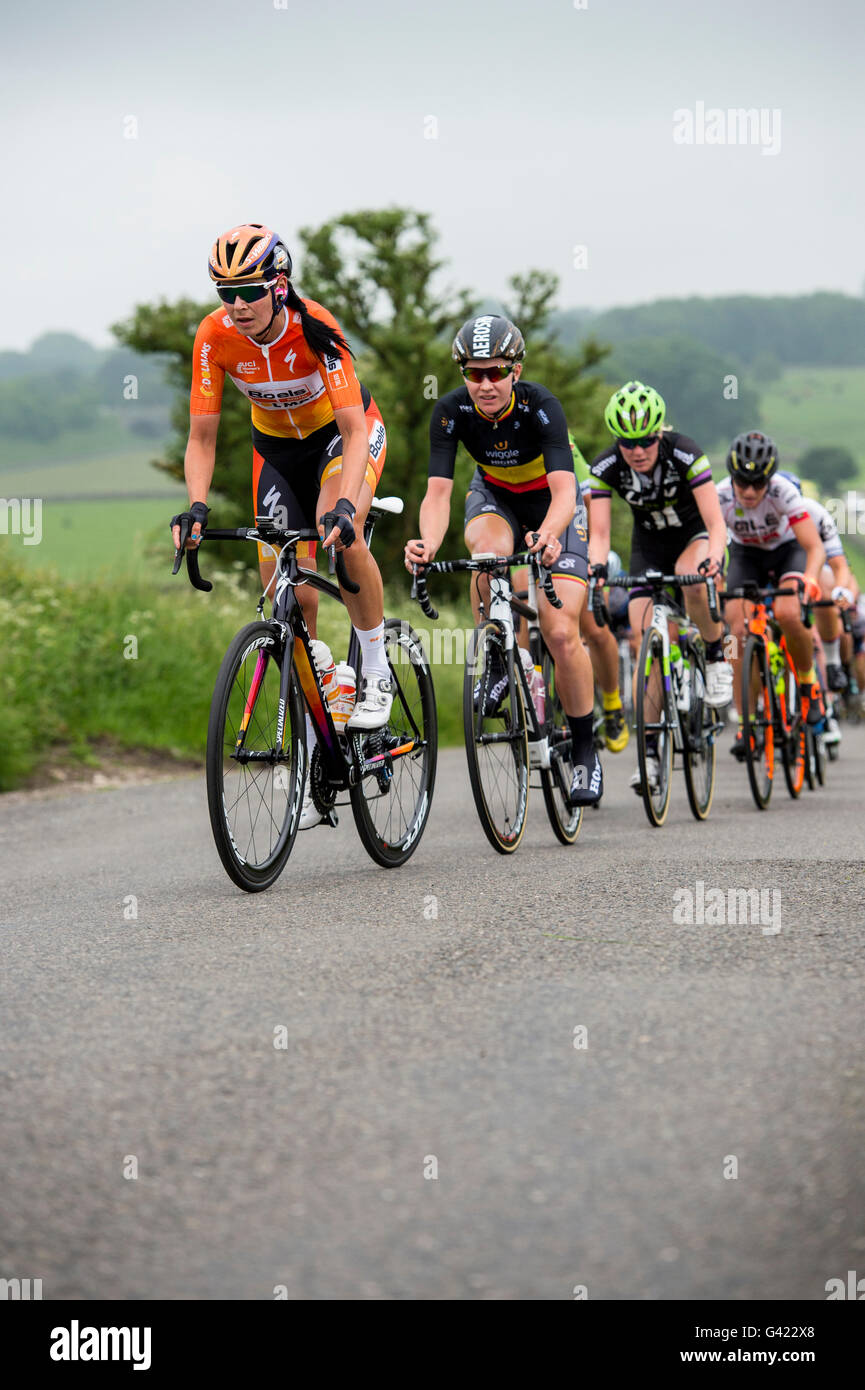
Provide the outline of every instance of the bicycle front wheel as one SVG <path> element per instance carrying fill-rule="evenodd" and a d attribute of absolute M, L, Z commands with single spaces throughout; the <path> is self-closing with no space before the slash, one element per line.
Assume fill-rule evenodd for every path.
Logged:
<path fill-rule="evenodd" d="M 716 717 L 714 709 L 706 701 L 706 666 L 704 650 L 688 641 L 683 646 L 683 655 L 690 668 L 690 708 L 682 718 L 683 730 L 683 764 L 687 795 L 693 816 L 701 821 L 708 816 L 713 799 L 716 767 Z"/>
<path fill-rule="evenodd" d="M 663 636 L 656 627 L 650 626 L 643 635 L 638 666 L 636 722 L 638 757 L 642 798 L 648 819 L 654 827 L 660 827 L 666 818 L 669 807 L 672 780 L 673 734 L 665 692 L 663 662 Z M 653 759 L 657 766 L 657 777 L 650 777 L 650 763 Z"/>
<path fill-rule="evenodd" d="M 774 735 L 771 678 L 765 645 L 762 639 L 750 634 L 747 639 L 742 667 L 742 682 L 740 694 L 740 707 L 743 719 L 742 732 L 749 782 L 755 803 L 760 810 L 768 808 L 773 788 L 774 764 Z"/>
<path fill-rule="evenodd" d="M 463 697 L 463 722 L 470 783 L 483 830 L 493 847 L 502 854 L 514 853 L 522 838 L 527 820 L 529 780 L 527 722 L 521 683 L 515 670 L 514 649 L 508 654 L 505 649 L 504 632 L 497 622 L 489 620 L 478 625 L 472 636 L 466 662 Z"/>
<path fill-rule="evenodd" d="M 292 670 L 287 708 L 281 713 L 279 705 L 280 679 L 285 650 L 281 635 L 267 622 L 248 624 L 232 641 L 223 660 L 214 689 L 208 730 L 206 762 L 208 801 L 212 831 L 220 858 L 231 879 L 243 890 L 254 893 L 268 888 L 281 873 L 295 841 L 302 797 L 306 757 L 302 703 L 296 676 Z"/>
<path fill-rule="evenodd" d="M 545 683 L 549 729 L 550 769 L 541 769 L 541 782 L 547 813 L 554 832 L 561 843 L 568 845 L 575 842 L 582 825 L 583 806 L 571 807 L 568 802 L 573 775 L 573 762 L 571 754 L 571 734 L 569 725 L 555 687 L 555 667 L 548 650 L 543 648 L 542 671 Z"/>
<path fill-rule="evenodd" d="M 406 862 L 417 847 L 427 823 L 433 793 L 437 756 L 437 719 L 432 675 L 420 639 L 407 622 L 388 618 L 384 635 L 394 697 L 387 725 L 359 739 L 359 753 L 366 770 L 350 792 L 353 814 L 361 841 L 372 858 L 384 868 L 397 867 Z"/>

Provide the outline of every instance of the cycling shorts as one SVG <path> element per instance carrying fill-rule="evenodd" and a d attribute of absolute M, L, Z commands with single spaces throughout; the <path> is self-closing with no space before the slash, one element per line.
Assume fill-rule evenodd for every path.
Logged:
<path fill-rule="evenodd" d="M 256 515 L 278 516 L 280 522 L 288 528 L 307 528 L 316 526 L 318 497 L 323 483 L 342 470 L 342 439 L 336 424 L 332 421 L 302 439 L 266 435 L 253 427 L 253 501 Z M 367 389 L 362 387 L 369 440 L 369 453 L 365 480 L 374 496 L 384 466 L 387 444 L 385 427 L 379 410 Z M 298 558 L 308 558 L 315 554 L 316 542 L 301 542 L 297 548 Z M 259 544 L 259 559 L 272 558 L 270 549 Z"/>
<path fill-rule="evenodd" d="M 676 564 L 683 551 L 697 538 L 708 539 L 708 533 L 702 519 L 698 517 L 688 525 L 680 527 L 670 527 L 657 531 L 649 531 L 634 524 L 631 540 L 630 574 L 639 575 L 650 569 L 666 574 L 674 574 Z M 652 590 L 635 587 L 630 590 L 630 599 L 651 595 Z"/>
<path fill-rule="evenodd" d="M 514 552 L 524 549 L 526 532 L 538 530 L 551 504 L 549 489 L 527 491 L 521 494 L 496 488 L 477 469 L 472 478 L 465 505 L 465 526 L 477 516 L 493 514 L 502 518 L 511 528 Z M 582 521 L 585 515 L 584 507 L 578 505 L 575 517 L 559 538 L 562 548 L 559 558 L 551 567 L 551 572 L 559 577 L 575 580 L 583 585 L 587 585 L 587 533 Z"/>
<path fill-rule="evenodd" d="M 777 587 L 784 575 L 804 574 L 807 558 L 804 550 L 797 540 L 793 539 L 773 549 L 759 549 L 752 545 L 747 546 L 732 542 L 730 546 L 730 557 L 726 583 L 729 590 L 740 587 L 746 582 L 756 582 L 761 588 L 771 584 Z"/>

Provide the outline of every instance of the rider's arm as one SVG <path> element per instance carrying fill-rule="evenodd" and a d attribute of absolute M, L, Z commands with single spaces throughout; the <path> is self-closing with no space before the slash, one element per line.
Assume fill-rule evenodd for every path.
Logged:
<path fill-rule="evenodd" d="M 405 548 L 405 561 L 407 568 L 433 559 L 446 533 L 449 522 L 458 438 L 457 418 L 453 399 L 457 393 L 451 393 L 436 402 L 431 414 L 429 430 L 430 448 L 427 491 L 420 508 L 420 539 L 410 539 Z"/>
<path fill-rule="evenodd" d="M 548 532 L 557 539 L 564 532 L 574 517 L 576 506 L 576 478 L 574 472 L 554 471 L 547 474 L 547 481 L 551 496 L 550 505 L 539 529 L 541 533 Z"/>
<path fill-rule="evenodd" d="M 606 564 L 610 547 L 611 515 L 611 504 L 609 496 L 601 496 L 590 494 L 588 498 L 589 524 L 589 534 L 588 557 L 590 565 Z"/>
<path fill-rule="evenodd" d="M 719 567 L 723 567 L 727 543 L 727 525 L 723 515 L 716 487 L 710 476 L 709 480 L 694 489 L 694 497 L 702 519 L 706 525 L 708 533 L 708 544 L 709 558 L 715 560 Z"/>
<path fill-rule="evenodd" d="M 362 403 L 334 410 L 334 418 L 342 439 L 343 449 L 343 459 L 340 480 L 340 496 L 345 498 L 357 508 L 369 458 L 369 440 L 367 423 Z"/>
<path fill-rule="evenodd" d="M 220 414 L 191 415 L 189 435 L 185 456 L 184 469 L 190 504 L 197 501 L 206 502 L 214 471 L 217 435 L 220 421 Z"/>
<path fill-rule="evenodd" d="M 845 555 L 843 553 L 826 557 L 826 561 L 832 572 L 834 580 L 834 587 L 842 587 L 853 593 L 853 579 Z"/>
<path fill-rule="evenodd" d="M 807 515 L 791 523 L 792 529 L 796 539 L 806 552 L 805 578 L 812 580 L 816 585 L 824 561 L 825 553 L 823 544 L 816 526 L 812 518 Z"/>
<path fill-rule="evenodd" d="M 429 477 L 427 491 L 420 507 L 420 526 L 421 538 L 424 544 L 426 558 L 432 559 L 439 548 L 449 526 L 453 479 L 441 477 Z"/>

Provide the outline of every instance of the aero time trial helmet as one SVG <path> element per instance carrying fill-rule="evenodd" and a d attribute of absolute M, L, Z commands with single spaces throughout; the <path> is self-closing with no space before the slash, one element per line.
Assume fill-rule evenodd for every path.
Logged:
<path fill-rule="evenodd" d="M 510 320 L 502 316 L 486 314 L 472 317 L 464 323 L 453 342 L 452 354 L 455 361 L 464 366 L 468 360 L 502 357 L 511 361 L 522 361 L 525 354 L 525 344 L 523 336 L 518 327 Z"/>

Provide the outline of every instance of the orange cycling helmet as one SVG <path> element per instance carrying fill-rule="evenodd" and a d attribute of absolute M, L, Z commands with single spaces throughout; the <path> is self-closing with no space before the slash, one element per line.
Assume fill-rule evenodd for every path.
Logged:
<path fill-rule="evenodd" d="M 291 255 L 277 234 L 262 224 L 240 224 L 219 237 L 212 248 L 209 261 L 209 274 L 213 281 L 246 284 L 270 278 L 274 275 L 284 274 L 290 278 L 292 267 Z"/>

